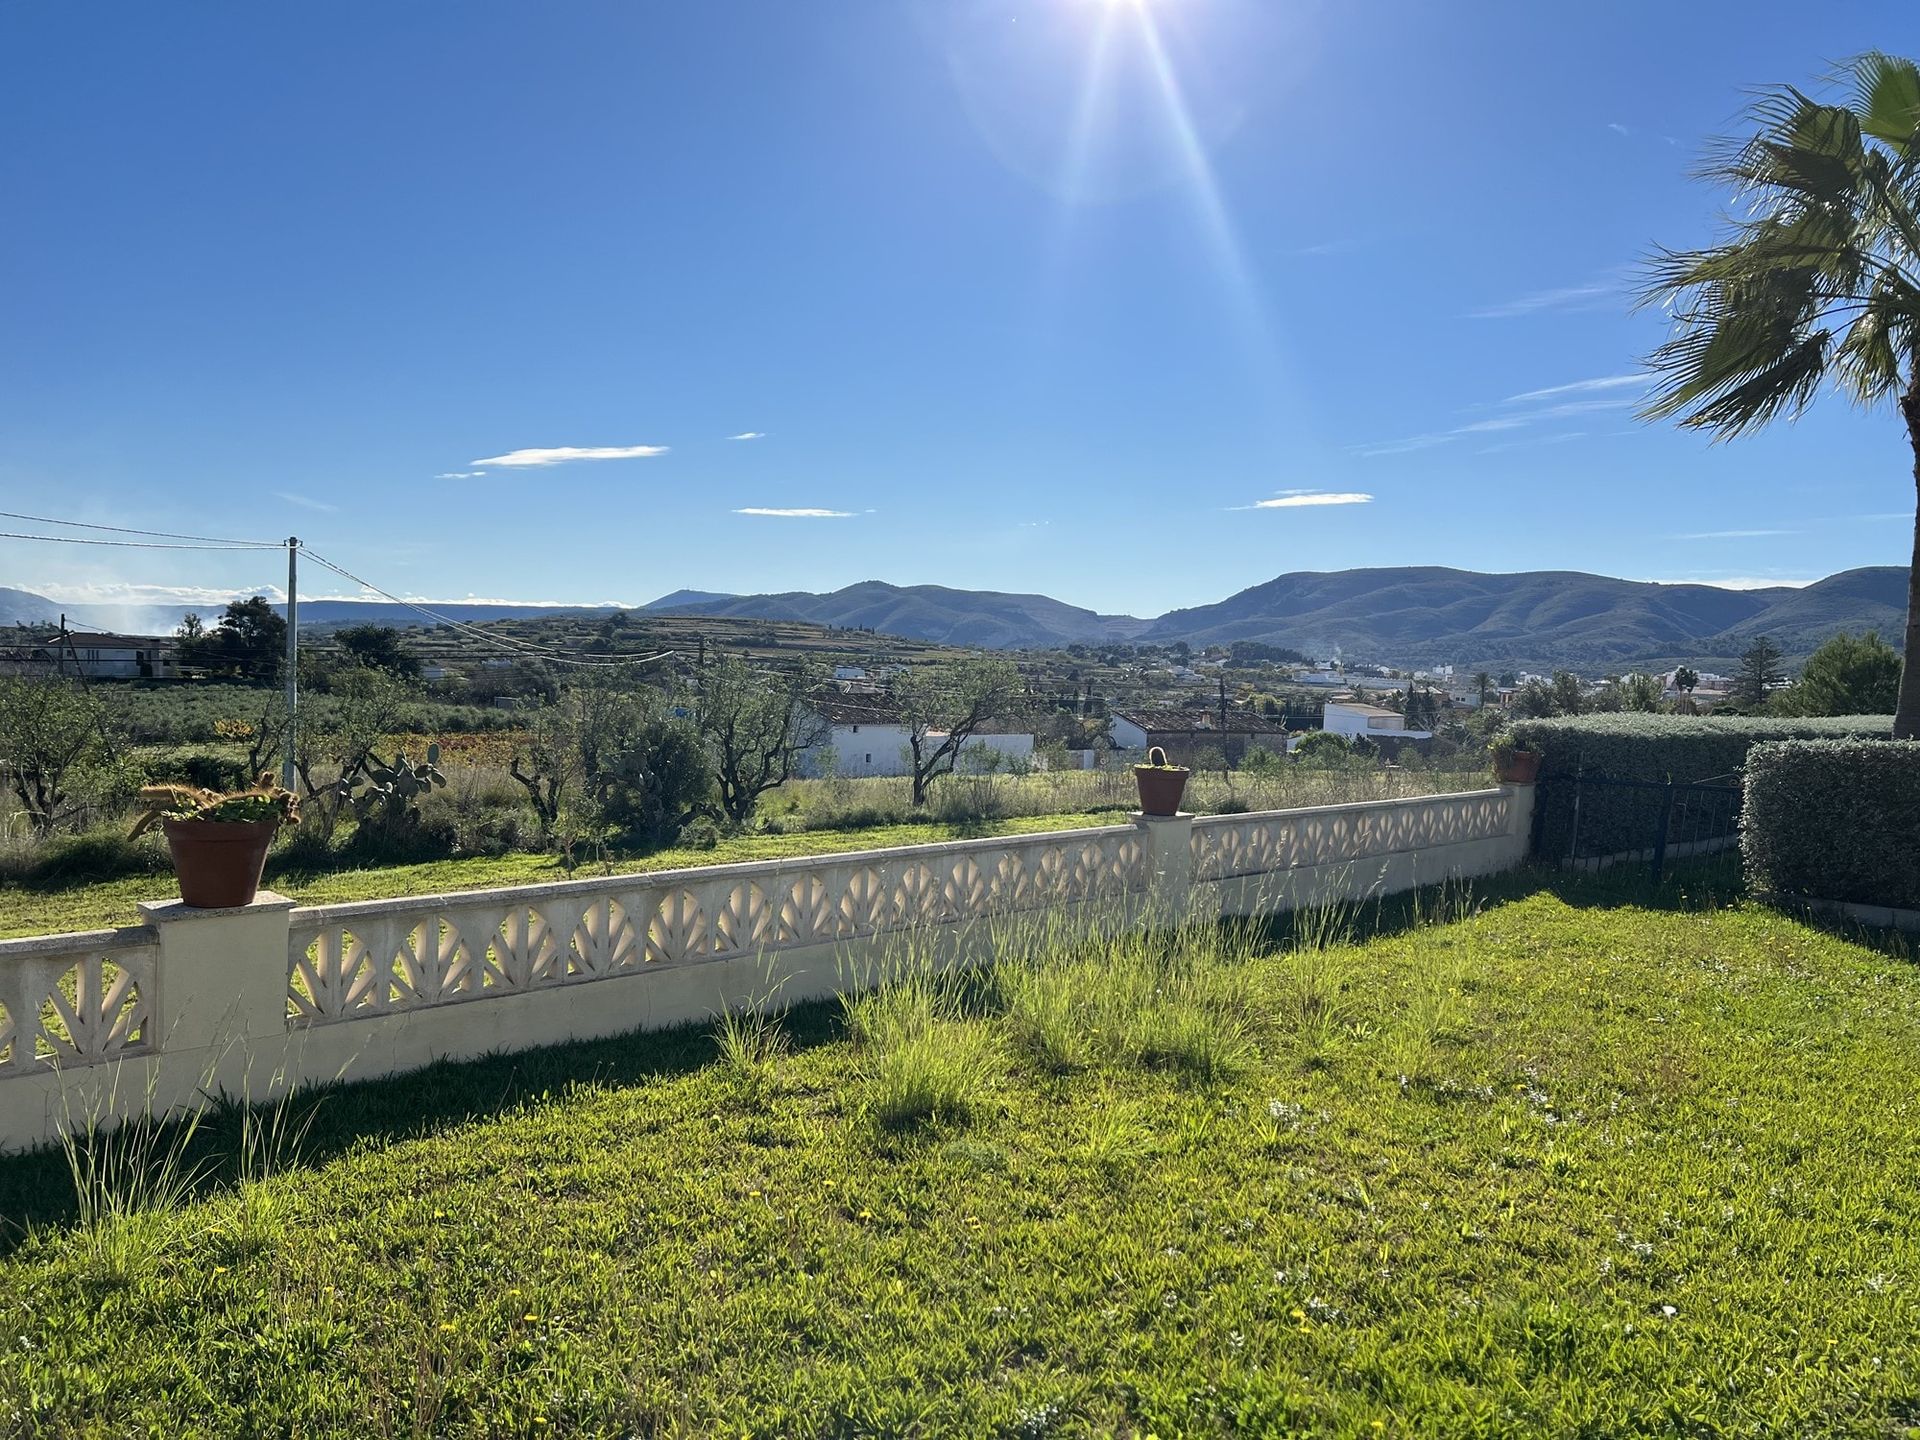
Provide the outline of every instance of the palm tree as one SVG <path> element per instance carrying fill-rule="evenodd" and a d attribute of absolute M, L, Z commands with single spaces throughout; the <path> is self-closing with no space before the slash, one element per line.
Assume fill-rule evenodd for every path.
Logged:
<path fill-rule="evenodd" d="M 1897 738 L 1920 738 L 1920 69 L 1913 61 L 1874 52 L 1850 61 L 1839 78 L 1851 85 L 1845 103 L 1823 103 L 1790 86 L 1764 95 L 1751 111 L 1758 133 L 1716 146 L 1702 175 L 1734 189 L 1741 212 L 1723 243 L 1702 250 L 1657 252 L 1642 302 L 1667 304 L 1674 315 L 1674 333 L 1648 360 L 1658 383 L 1642 413 L 1730 438 L 1802 410 L 1828 385 L 1869 409 L 1891 403 L 1903 417 L 1915 459 L 1916 519 L 1902 675 L 1893 732 Z"/>
<path fill-rule="evenodd" d="M 1477 690 L 1480 707 L 1484 709 L 1488 702 L 1489 694 L 1493 686 L 1492 678 L 1488 672 L 1482 670 L 1473 676 L 1473 682 Z"/>

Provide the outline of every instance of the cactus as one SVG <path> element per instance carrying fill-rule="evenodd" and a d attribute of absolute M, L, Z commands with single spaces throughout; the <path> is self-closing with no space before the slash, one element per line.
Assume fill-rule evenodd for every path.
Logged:
<path fill-rule="evenodd" d="M 337 788 L 341 798 L 349 801 L 359 821 L 378 820 L 383 826 L 395 826 L 410 817 L 418 800 L 447 781 L 438 767 L 439 749 L 437 742 L 429 745 L 424 762 L 416 763 L 401 750 L 390 760 L 386 761 L 371 753 L 358 771 L 341 778 Z"/>

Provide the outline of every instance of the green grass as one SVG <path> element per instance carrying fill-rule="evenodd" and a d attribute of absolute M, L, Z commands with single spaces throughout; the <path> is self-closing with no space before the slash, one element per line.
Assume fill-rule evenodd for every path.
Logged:
<path fill-rule="evenodd" d="M 1919 976 L 1909 962 L 1748 905 L 1647 907 L 1595 882 L 1522 879 L 1465 919 L 1327 911 L 1260 938 L 1206 931 L 1173 950 L 1132 938 L 1074 953 L 1011 936 L 1001 972 L 958 981 L 921 976 L 889 997 L 791 1014 L 774 1039 L 683 1032 L 506 1057 L 328 1094 L 294 1163 L 239 1165 L 144 1223 L 133 1266 L 103 1267 L 66 1194 L 58 1153 L 0 1163 L 0 1211 L 31 1224 L 0 1265 L 0 1428 L 26 1434 L 1001 1436 L 1899 1436 L 1920 1422 Z M 194 1137 L 209 1161 L 245 1138 L 228 1111 Z"/>
<path fill-rule="evenodd" d="M 931 843 L 964 838 L 1103 826 L 1125 822 L 1121 815 L 1079 813 L 1026 817 L 971 824 L 926 823 L 882 825 L 855 830 L 754 834 L 724 839 L 713 849 L 670 848 L 635 857 L 621 857 L 606 867 L 583 863 L 574 874 L 580 878 Z M 293 871 L 280 857 L 269 858 L 266 885 L 305 904 L 320 904 L 466 889 L 541 883 L 570 878 L 553 855 L 517 853 L 496 857 L 478 857 L 320 872 Z M 174 894 L 171 876 L 145 875 L 56 890 L 0 885 L 0 938 L 137 924 L 137 903 Z"/>

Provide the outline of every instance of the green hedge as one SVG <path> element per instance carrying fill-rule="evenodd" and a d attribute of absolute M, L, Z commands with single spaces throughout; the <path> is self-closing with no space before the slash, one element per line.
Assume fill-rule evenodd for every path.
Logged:
<path fill-rule="evenodd" d="M 1891 736 L 1891 717 L 1879 716 L 1816 718 L 1728 717 L 1612 713 L 1518 721 L 1511 732 L 1542 753 L 1540 778 L 1544 782 L 1584 775 L 1652 781 L 1699 782 L 1733 777 L 1742 770 L 1751 746 L 1765 741 Z M 1580 856 L 1596 856 L 1646 848 L 1652 844 L 1664 798 L 1660 791 L 1588 786 L 1581 789 L 1577 844 Z M 1534 853 L 1550 858 L 1567 857 L 1574 839 L 1575 786 L 1544 783 L 1536 798 Z M 1734 834 L 1736 809 L 1702 804 L 1690 808 L 1686 833 L 1674 835 L 1678 841 Z"/>
<path fill-rule="evenodd" d="M 1821 740 L 1758 743 L 1749 754 L 1741 845 L 1749 884 L 1759 893 L 1779 897 L 1801 897 L 1920 909 L 1920 742 Z"/>

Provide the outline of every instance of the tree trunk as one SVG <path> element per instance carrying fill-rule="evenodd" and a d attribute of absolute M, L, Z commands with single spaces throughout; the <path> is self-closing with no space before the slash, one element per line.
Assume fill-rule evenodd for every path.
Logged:
<path fill-rule="evenodd" d="M 1916 509 L 1913 556 L 1910 564 L 1903 666 L 1893 730 L 1895 739 L 1920 739 L 1920 373 L 1902 396 L 1902 408 L 1915 458 L 1914 470 Z"/>

